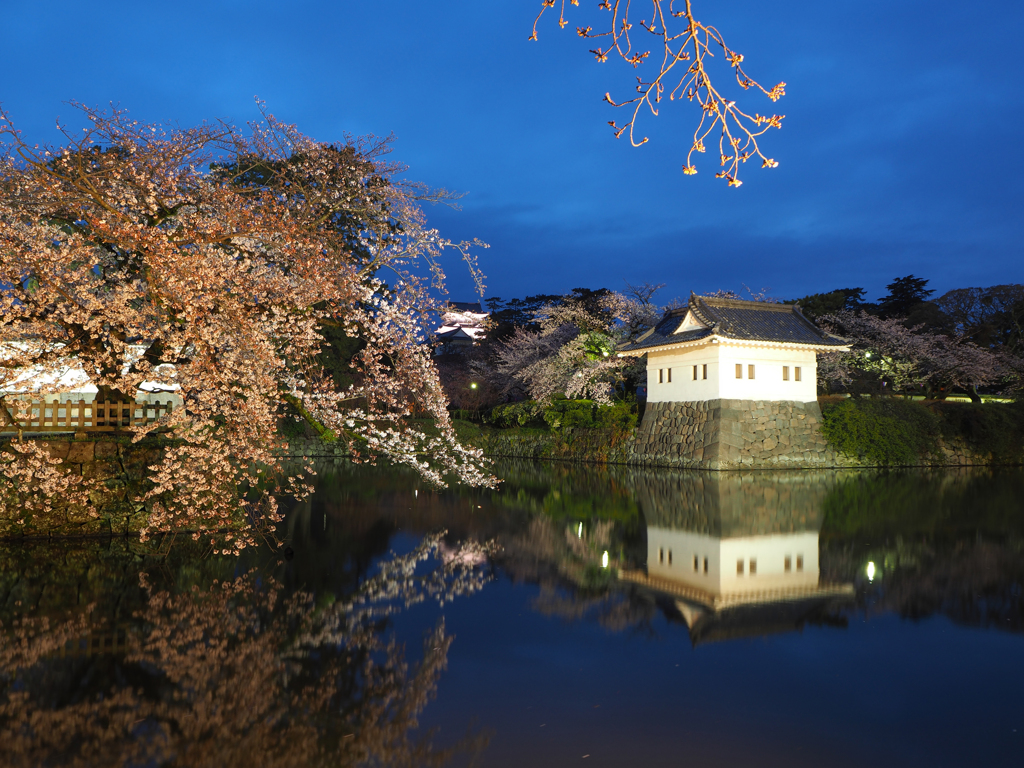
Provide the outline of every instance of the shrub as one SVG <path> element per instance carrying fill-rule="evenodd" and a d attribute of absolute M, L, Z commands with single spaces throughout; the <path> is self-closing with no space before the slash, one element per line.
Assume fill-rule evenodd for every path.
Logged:
<path fill-rule="evenodd" d="M 850 398 L 837 403 L 824 402 L 822 432 L 832 446 L 842 453 L 863 459 L 879 465 L 910 465 L 918 463 L 925 457 L 937 450 L 940 427 L 938 418 L 923 404 L 907 400 L 885 397 L 877 397 L 868 399 Z"/>
<path fill-rule="evenodd" d="M 637 417 L 628 403 L 619 403 L 610 405 L 596 404 L 589 400 L 557 400 L 544 410 L 544 420 L 555 431 L 566 428 L 579 429 L 607 429 L 617 432 L 630 431 L 636 427 Z"/>
<path fill-rule="evenodd" d="M 1024 402 L 975 404 L 971 403 L 941 401 L 929 405 L 930 409 L 938 418 L 942 435 L 945 440 L 959 439 L 976 452 L 991 455 L 993 459 L 1003 462 L 1020 462 L 1024 457 Z"/>
<path fill-rule="evenodd" d="M 598 405 L 596 418 L 600 427 L 612 429 L 621 432 L 634 430 L 638 422 L 638 414 L 633 411 L 633 405 L 629 403 L 618 403 L 611 405 Z"/>
<path fill-rule="evenodd" d="M 590 400 L 557 400 L 543 410 L 543 419 L 553 431 L 566 428 L 579 428 L 592 429 L 598 426 L 594 418 L 594 403 Z"/>
<path fill-rule="evenodd" d="M 499 427 L 506 428 L 526 426 L 532 422 L 539 421 L 540 409 L 537 403 L 531 399 L 526 401 L 497 406 L 493 409 L 486 421 Z"/>

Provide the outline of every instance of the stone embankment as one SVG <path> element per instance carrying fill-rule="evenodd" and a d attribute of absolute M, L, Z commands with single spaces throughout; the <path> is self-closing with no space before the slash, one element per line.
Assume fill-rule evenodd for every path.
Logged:
<path fill-rule="evenodd" d="M 348 450 L 344 443 L 338 442 L 327 442 L 315 436 L 309 437 L 302 436 L 298 437 L 285 437 L 288 447 L 279 454 L 285 458 L 296 458 L 309 457 L 342 459 L 348 457 Z"/>
<path fill-rule="evenodd" d="M 516 430 L 486 430 L 468 441 L 490 456 L 621 464 L 636 466 L 716 470 L 854 468 L 876 466 L 869 461 L 842 454 L 830 446 L 821 432 L 822 414 L 817 402 L 748 401 L 724 399 L 699 402 L 649 403 L 641 423 L 631 436 L 599 430 L 563 430 L 555 432 Z M 911 466 L 982 466 L 1003 463 L 991 454 L 977 451 L 961 439 L 939 439 L 935 453 L 920 456 Z"/>
<path fill-rule="evenodd" d="M 649 403 L 641 424 L 627 452 L 631 464 L 713 469 L 764 468 L 795 468 L 849 466 L 857 464 L 831 450 L 821 432 L 821 412 L 817 402 L 775 401 L 754 401 L 722 399 L 709 401 Z"/>
<path fill-rule="evenodd" d="M 89 490 L 85 504 L 53 503 L 51 512 L 42 517 L 32 516 L 25 525 L 10 526 L 8 520 L 0 520 L 0 536 L 12 535 L 83 536 L 137 531 L 144 526 L 148 510 L 131 499 L 138 496 L 145 483 L 146 468 L 160 460 L 163 448 L 162 441 L 148 439 L 134 445 L 128 437 L 105 436 L 101 439 L 76 439 L 70 434 L 35 439 L 52 458 L 60 461 L 64 472 L 85 479 Z M 0 441 L 0 451 L 6 450 L 7 437 Z"/>

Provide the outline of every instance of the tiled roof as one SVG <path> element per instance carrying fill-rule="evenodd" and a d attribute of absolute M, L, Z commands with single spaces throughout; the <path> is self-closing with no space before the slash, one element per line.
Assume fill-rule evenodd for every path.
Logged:
<path fill-rule="evenodd" d="M 436 333 L 436 338 L 439 340 L 472 339 L 474 338 L 461 327 L 457 327 L 450 330 Z"/>
<path fill-rule="evenodd" d="M 790 305 L 696 296 L 691 294 L 688 307 L 669 310 L 657 325 L 632 343 L 619 346 L 619 352 L 639 351 L 666 345 L 688 342 L 715 335 L 730 339 L 762 341 L 841 347 L 846 345 L 845 341 L 818 328 L 801 313 L 797 305 Z M 707 327 L 690 329 L 681 333 L 676 333 L 690 310 L 698 321 Z"/>

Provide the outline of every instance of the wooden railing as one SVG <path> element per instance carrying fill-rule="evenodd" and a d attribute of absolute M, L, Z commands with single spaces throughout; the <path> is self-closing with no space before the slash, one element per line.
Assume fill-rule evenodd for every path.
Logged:
<path fill-rule="evenodd" d="M 74 640 L 68 642 L 52 655 L 59 658 L 78 657 L 90 657 L 100 655 L 115 655 L 127 653 L 128 635 L 124 629 L 116 629 L 110 632 L 100 633 L 88 633 Z"/>
<path fill-rule="evenodd" d="M 163 415 L 173 411 L 173 401 L 164 403 L 63 401 L 25 400 L 6 397 L 1 400 L 7 411 L 0 409 L 0 433 L 23 432 L 101 432 L 122 430 L 153 423 Z M 14 417 L 16 423 L 12 424 L 9 414 Z"/>

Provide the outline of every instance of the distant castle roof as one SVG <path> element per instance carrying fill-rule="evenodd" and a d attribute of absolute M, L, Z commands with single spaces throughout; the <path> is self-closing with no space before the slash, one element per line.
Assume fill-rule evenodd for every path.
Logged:
<path fill-rule="evenodd" d="M 448 301 L 446 307 L 446 311 L 461 312 L 467 312 L 479 314 L 485 314 L 480 302 L 458 302 Z"/>
<path fill-rule="evenodd" d="M 718 336 L 723 338 L 748 341 L 763 341 L 805 345 L 817 347 L 845 347 L 847 342 L 818 328 L 800 312 L 799 305 L 793 305 L 699 296 L 691 293 L 688 305 L 668 311 L 657 325 L 633 342 L 620 345 L 618 352 L 636 352 Z"/>

